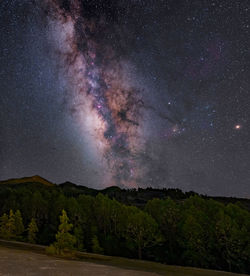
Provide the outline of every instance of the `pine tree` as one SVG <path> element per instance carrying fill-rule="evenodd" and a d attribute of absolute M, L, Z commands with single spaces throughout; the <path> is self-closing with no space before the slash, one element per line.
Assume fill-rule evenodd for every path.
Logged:
<path fill-rule="evenodd" d="M 103 254 L 104 250 L 103 249 L 100 245 L 98 239 L 96 235 L 94 235 L 92 239 L 92 252 L 95 253 L 99 254 Z"/>
<path fill-rule="evenodd" d="M 14 239 L 16 237 L 15 233 L 16 229 L 15 224 L 15 213 L 14 215 L 12 208 L 9 213 L 9 216 L 8 221 L 6 225 L 6 234 L 7 234 L 6 238 L 9 239 Z"/>
<path fill-rule="evenodd" d="M 31 243 L 35 243 L 36 241 L 36 233 L 38 232 L 38 228 L 36 222 L 34 218 L 32 218 L 30 223 L 29 224 L 27 229 L 28 233 L 28 241 Z"/>
<path fill-rule="evenodd" d="M 0 218 L 0 237 L 4 239 L 7 239 L 8 237 L 7 225 L 8 221 L 8 216 L 5 212 Z"/>
<path fill-rule="evenodd" d="M 23 235 L 24 229 L 24 228 L 22 216 L 20 211 L 18 210 L 17 210 L 14 215 L 15 232 L 15 236 L 20 240 L 21 238 L 22 233 Z"/>
<path fill-rule="evenodd" d="M 65 253 L 69 252 L 74 249 L 74 246 L 76 242 L 76 237 L 69 233 L 72 228 L 73 228 L 73 224 L 71 224 L 69 223 L 69 219 L 65 210 L 62 210 L 62 214 L 60 217 L 60 224 L 58 228 L 59 229 L 56 235 L 56 242 L 52 245 L 51 245 L 47 251 L 48 252 L 54 253 L 61 255 L 65 255 Z"/>

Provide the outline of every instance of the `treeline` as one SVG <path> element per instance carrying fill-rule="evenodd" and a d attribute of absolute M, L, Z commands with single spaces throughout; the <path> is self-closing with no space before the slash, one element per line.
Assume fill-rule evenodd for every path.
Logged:
<path fill-rule="evenodd" d="M 8 240 L 25 241 L 32 243 L 36 243 L 36 235 L 38 231 L 38 228 L 36 222 L 34 218 L 33 217 L 25 230 L 25 228 L 23 223 L 23 219 L 20 210 L 18 210 L 14 213 L 12 209 L 11 209 L 8 214 L 4 213 L 0 218 L 0 238 Z"/>
<path fill-rule="evenodd" d="M 101 194 L 93 196 L 83 194 L 67 196 L 59 187 L 46 187 L 41 185 L 19 186 L 13 187 L 8 186 L 0 187 L 0 214 L 1 218 L 0 233 L 2 238 L 28 241 L 46 245 L 57 244 L 63 217 L 69 223 L 68 232 L 72 241 L 71 245 L 77 250 L 111 255 L 145 259 L 169 264 L 191 266 L 223 270 L 246 273 L 250 273 L 250 213 L 238 204 L 223 204 L 211 199 L 205 199 L 197 195 L 192 196 L 182 201 L 175 201 L 169 198 L 165 199 L 151 199 L 141 208 L 125 204 Z M 4 226 L 11 224 L 15 226 L 9 228 Z M 19 229 L 15 225 L 19 225 Z"/>

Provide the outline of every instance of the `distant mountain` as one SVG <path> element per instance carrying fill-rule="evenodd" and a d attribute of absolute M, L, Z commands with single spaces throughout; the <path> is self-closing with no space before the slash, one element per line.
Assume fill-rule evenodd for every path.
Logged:
<path fill-rule="evenodd" d="M 95 189 L 80 185 L 77 185 L 73 183 L 67 181 L 67 182 L 58 185 L 58 186 L 63 192 L 65 194 L 68 196 L 77 196 L 81 194 L 91 195 L 92 196 L 96 196 L 100 191 L 99 191 Z"/>
<path fill-rule="evenodd" d="M 220 202 L 224 204 L 234 203 L 238 203 L 242 207 L 250 211 L 250 199 L 245 198 L 227 197 L 218 197 L 203 195 L 193 192 L 194 191 L 184 192 L 179 189 L 171 188 L 165 189 L 167 188 L 160 189 L 154 188 L 148 187 L 150 188 L 126 189 L 122 189 L 117 186 L 111 186 L 104 189 L 100 190 L 95 189 L 84 186 L 77 185 L 73 183 L 69 182 L 64 183 L 57 185 L 65 195 L 68 196 L 76 197 L 82 194 L 93 196 L 95 196 L 99 193 L 102 193 L 110 198 L 114 198 L 120 202 L 129 205 L 134 205 L 138 207 L 143 207 L 150 200 L 154 198 L 165 199 L 169 197 L 170 198 L 176 201 L 183 201 L 188 198 L 192 196 L 198 195 L 205 199 L 213 199 Z"/>
<path fill-rule="evenodd" d="M 193 192 L 194 191 L 184 192 L 180 189 L 168 188 L 170 189 L 162 188 L 164 189 L 150 188 L 126 189 L 122 189 L 117 186 L 111 186 L 101 190 L 99 190 L 76 184 L 70 182 L 66 182 L 58 185 L 51 182 L 37 175 L 30 177 L 26 177 L 18 179 L 11 179 L 4 181 L 0 181 L 0 188 L 6 186 L 13 186 L 13 188 L 18 189 L 22 187 L 27 187 L 27 186 L 31 189 L 35 190 L 39 188 L 49 188 L 59 190 L 67 197 L 77 197 L 82 194 L 86 195 L 95 196 L 99 193 L 102 193 L 110 198 L 114 198 L 120 202 L 129 205 L 134 205 L 138 207 L 143 207 L 150 200 L 154 198 L 164 199 L 169 198 L 179 202 L 184 200 L 192 196 L 197 195 L 205 199 L 213 199 L 220 202 L 224 204 L 234 203 L 238 203 L 242 207 L 250 211 L 250 199 L 245 198 L 227 197 L 219 197 L 203 195 Z"/>
<path fill-rule="evenodd" d="M 0 181 L 0 185 L 13 185 L 29 183 L 37 183 L 42 184 L 46 186 L 54 186 L 56 185 L 43 178 L 37 175 L 34 176 L 21 178 L 15 179 L 11 179 L 3 181 Z"/>

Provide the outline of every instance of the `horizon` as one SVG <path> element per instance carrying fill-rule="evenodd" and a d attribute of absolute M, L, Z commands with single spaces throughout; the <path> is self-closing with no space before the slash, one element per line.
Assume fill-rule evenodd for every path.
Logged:
<path fill-rule="evenodd" d="M 20 180 L 36 178 L 40 178 L 52 184 L 57 186 L 69 183 L 80 187 L 84 187 L 95 190 L 100 191 L 102 191 L 109 188 L 116 187 L 122 190 L 134 190 L 138 191 L 139 189 L 148 190 L 146 189 L 161 190 L 178 190 L 185 194 L 186 193 L 194 193 L 200 196 L 210 197 L 215 198 L 226 198 L 245 199 L 250 200 L 250 197 L 241 197 L 231 196 L 215 195 L 211 195 L 199 193 L 197 191 L 193 190 L 184 190 L 174 187 L 158 187 L 160 188 L 154 187 L 142 187 L 144 188 L 138 187 L 136 188 L 122 187 L 115 185 L 108 186 L 100 188 L 95 188 L 84 185 L 77 183 L 72 182 L 67 180 L 59 183 L 50 181 L 50 180 L 39 175 L 31 175 L 33 176 L 28 176 L 17 178 L 12 178 L 1 180 L 0 178 L 0 185 L 1 183 L 1 182 L 16 181 Z M 26 182 L 22 182 L 21 184 L 25 183 Z"/>

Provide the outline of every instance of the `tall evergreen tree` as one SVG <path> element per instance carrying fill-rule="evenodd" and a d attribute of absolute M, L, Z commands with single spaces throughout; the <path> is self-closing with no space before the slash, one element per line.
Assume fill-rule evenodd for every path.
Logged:
<path fill-rule="evenodd" d="M 29 224 L 27 229 L 28 231 L 28 241 L 31 243 L 35 243 L 36 241 L 36 233 L 38 232 L 38 228 L 36 222 L 37 221 L 33 218 L 32 218 L 30 223 Z"/>
<path fill-rule="evenodd" d="M 92 239 L 92 252 L 95 253 L 99 254 L 103 254 L 104 251 L 102 247 L 100 246 L 99 241 L 96 235 L 94 235 Z"/>
<path fill-rule="evenodd" d="M 14 215 L 14 219 L 15 229 L 15 235 L 18 240 L 21 240 L 22 239 L 21 235 L 23 234 L 24 230 L 24 228 L 22 216 L 20 210 L 17 210 Z"/>
<path fill-rule="evenodd" d="M 3 239 L 7 239 L 8 237 L 7 225 L 8 221 L 8 216 L 5 212 L 0 218 L 0 237 Z"/>
<path fill-rule="evenodd" d="M 7 233 L 6 231 L 7 237 L 5 238 L 10 239 L 14 239 L 16 237 L 15 232 L 16 229 L 15 224 L 15 213 L 14 215 L 12 208 L 9 213 L 9 216 L 8 221 L 6 225 L 6 227 Z"/>
<path fill-rule="evenodd" d="M 56 253 L 60 255 L 64 255 L 67 251 L 70 251 L 74 249 L 74 246 L 76 242 L 76 239 L 70 232 L 74 225 L 69 223 L 69 219 L 65 210 L 62 210 L 62 214 L 60 217 L 60 224 L 58 228 L 58 231 L 56 235 L 56 242 L 52 245 L 55 247 L 56 251 Z"/>

